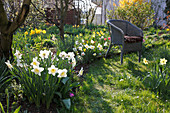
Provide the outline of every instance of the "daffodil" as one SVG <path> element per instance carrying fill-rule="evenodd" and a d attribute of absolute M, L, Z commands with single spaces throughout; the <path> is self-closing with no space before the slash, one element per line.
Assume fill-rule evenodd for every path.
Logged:
<path fill-rule="evenodd" d="M 51 51 L 43 50 L 45 51 L 41 50 L 39 56 L 43 59 L 48 58 L 49 55 Z"/>
<path fill-rule="evenodd" d="M 37 57 L 35 57 L 34 59 L 33 57 L 33 62 L 30 64 L 34 67 L 35 66 L 39 66 L 40 63 L 37 61 Z"/>
<path fill-rule="evenodd" d="M 16 59 L 21 59 L 22 55 L 17 49 L 15 54 L 14 55 L 18 58 Z"/>
<path fill-rule="evenodd" d="M 35 33 L 35 31 L 33 30 L 31 30 L 30 35 L 36 34 Z"/>
<path fill-rule="evenodd" d="M 65 57 L 66 59 L 66 55 L 67 55 L 65 51 L 61 51 L 63 52 L 60 52 L 59 57 L 63 59 L 63 61 Z"/>
<path fill-rule="evenodd" d="M 81 46 L 77 48 L 80 49 L 78 50 L 82 51 L 82 47 Z"/>
<path fill-rule="evenodd" d="M 73 48 L 73 51 L 76 52 L 77 52 L 77 48 Z"/>
<path fill-rule="evenodd" d="M 45 34 L 46 34 L 46 30 L 42 30 L 42 33 Z"/>
<path fill-rule="evenodd" d="M 104 49 L 103 48 L 101 44 L 99 43 L 98 42 L 97 48 L 100 50 Z"/>
<path fill-rule="evenodd" d="M 92 39 L 91 42 L 91 44 L 94 44 L 95 43 Z"/>
<path fill-rule="evenodd" d="M 89 47 L 89 45 L 87 44 L 85 45 L 84 45 L 87 50 Z"/>
<path fill-rule="evenodd" d="M 78 45 L 80 43 L 77 41 L 75 41 L 75 44 Z"/>
<path fill-rule="evenodd" d="M 9 60 L 8 59 L 6 63 L 5 61 L 5 63 L 8 67 L 11 71 L 13 67 L 12 65 L 11 65 Z"/>
<path fill-rule="evenodd" d="M 27 31 L 23 34 L 28 35 L 28 32 Z"/>
<path fill-rule="evenodd" d="M 104 44 L 104 46 L 107 46 L 108 45 L 106 41 Z"/>
<path fill-rule="evenodd" d="M 69 61 L 71 59 L 74 58 L 75 54 L 72 52 L 68 52 L 68 55 L 67 53 L 66 58 L 68 58 Z"/>
<path fill-rule="evenodd" d="M 58 74 L 59 79 L 61 77 L 67 77 L 67 70 L 65 69 L 59 69 L 58 72 L 59 76 Z"/>
<path fill-rule="evenodd" d="M 73 69 L 76 65 L 76 59 L 74 58 L 72 58 L 72 67 Z"/>
<path fill-rule="evenodd" d="M 83 36 L 83 34 L 81 33 L 78 35 Z"/>
<path fill-rule="evenodd" d="M 22 64 L 20 59 L 17 59 L 17 66 L 19 67 L 23 67 L 23 64 Z"/>
<path fill-rule="evenodd" d="M 93 49 L 96 47 L 92 45 L 88 48 Z"/>
<path fill-rule="evenodd" d="M 93 53 L 93 56 L 96 56 L 96 53 Z"/>
<path fill-rule="evenodd" d="M 53 65 L 52 64 L 50 68 L 48 68 L 48 73 L 53 75 L 54 77 L 57 72 L 58 70 L 58 68 L 57 68 Z"/>
<path fill-rule="evenodd" d="M 82 66 L 79 72 L 78 76 L 82 76 L 83 75 L 83 71 L 84 71 Z"/>
<path fill-rule="evenodd" d="M 167 60 L 164 58 L 162 59 L 160 59 L 160 65 L 162 65 L 166 64 Z"/>
<path fill-rule="evenodd" d="M 31 72 L 35 72 L 34 73 L 39 75 L 40 76 L 41 76 L 41 72 L 45 69 L 44 68 L 36 66 L 35 65 L 31 71 Z"/>
<path fill-rule="evenodd" d="M 147 61 L 145 57 L 143 60 L 144 65 L 145 64 L 148 64 L 148 59 Z"/>

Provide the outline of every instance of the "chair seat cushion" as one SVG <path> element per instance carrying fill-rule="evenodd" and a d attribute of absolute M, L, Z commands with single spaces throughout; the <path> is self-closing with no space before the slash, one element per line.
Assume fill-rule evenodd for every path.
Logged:
<path fill-rule="evenodd" d="M 143 41 L 143 37 L 137 36 L 124 36 L 125 42 L 126 43 L 134 43 Z"/>

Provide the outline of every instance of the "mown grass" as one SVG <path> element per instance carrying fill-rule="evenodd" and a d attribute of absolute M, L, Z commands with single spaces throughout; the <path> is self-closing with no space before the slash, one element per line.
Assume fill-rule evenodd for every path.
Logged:
<path fill-rule="evenodd" d="M 147 89 L 143 84 L 141 79 L 148 74 L 148 70 L 142 62 L 138 64 L 138 57 L 136 53 L 132 53 L 124 55 L 124 61 L 123 65 L 120 65 L 120 55 L 113 55 L 107 59 L 104 58 L 96 61 L 90 65 L 88 73 L 85 74 L 82 79 L 83 79 L 82 85 L 79 90 L 76 96 L 76 100 L 75 104 L 74 111 L 78 113 L 120 113 L 124 112 L 126 113 L 137 112 L 141 113 L 145 112 L 150 113 L 162 112 L 167 113 L 170 111 L 170 99 L 164 100 L 153 92 Z M 165 58 L 169 61 L 170 52 L 169 54 L 170 48 L 159 47 L 161 48 L 153 48 L 149 50 L 143 52 L 142 58 L 146 58 L 152 60 L 159 58 Z"/>

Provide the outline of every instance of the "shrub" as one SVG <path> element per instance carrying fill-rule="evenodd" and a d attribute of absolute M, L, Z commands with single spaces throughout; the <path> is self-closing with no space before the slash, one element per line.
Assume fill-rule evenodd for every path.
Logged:
<path fill-rule="evenodd" d="M 148 27 L 153 24 L 154 20 L 153 18 L 154 16 L 154 11 L 151 7 L 151 2 L 146 2 L 146 0 L 120 0 L 119 2 L 119 6 L 117 6 L 114 4 L 112 5 L 116 6 L 114 10 L 115 10 L 114 12 L 114 16 L 110 18 L 119 19 L 126 20 L 137 26 L 142 29 L 146 28 L 147 27 Z M 111 10 L 110 14 L 112 12 Z"/>

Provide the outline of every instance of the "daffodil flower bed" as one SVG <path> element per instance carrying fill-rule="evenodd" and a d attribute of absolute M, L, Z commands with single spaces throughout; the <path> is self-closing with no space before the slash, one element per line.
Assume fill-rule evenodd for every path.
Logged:
<path fill-rule="evenodd" d="M 110 43 L 110 36 L 109 38 L 107 33 L 107 35 L 105 35 L 105 31 L 103 32 L 104 31 L 99 31 L 95 32 L 95 31 L 90 35 L 87 36 L 89 37 L 84 36 L 80 32 L 80 34 L 76 36 L 76 37 L 81 40 L 76 40 L 75 43 L 73 50 L 75 53 L 77 57 L 77 59 L 83 63 L 87 63 L 91 62 L 97 58 L 100 57 L 104 56 L 106 54 L 106 50 L 107 50 Z"/>
<path fill-rule="evenodd" d="M 38 108 L 41 104 L 45 104 L 47 108 L 48 109 L 53 100 L 57 100 L 55 102 L 58 104 L 64 103 L 65 107 L 69 109 L 71 105 L 70 93 L 72 90 L 72 88 L 77 86 L 78 84 L 77 82 L 73 82 L 73 76 L 78 76 L 74 74 L 74 68 L 76 65 L 76 61 L 75 56 L 73 52 L 69 52 L 67 53 L 63 51 L 59 53 L 59 51 L 57 54 L 50 52 L 52 51 L 45 50 L 41 50 L 38 56 L 35 57 L 29 61 L 28 59 L 24 59 L 23 55 L 17 49 L 15 54 L 16 58 L 16 65 L 12 65 L 9 61 L 5 62 L 10 69 L 10 71 L 13 76 L 17 76 L 23 89 L 23 92 L 25 96 L 26 96 L 30 103 L 35 103 Z M 82 68 L 78 75 L 83 74 L 83 68 Z M 71 98 L 73 95 L 72 93 Z"/>

